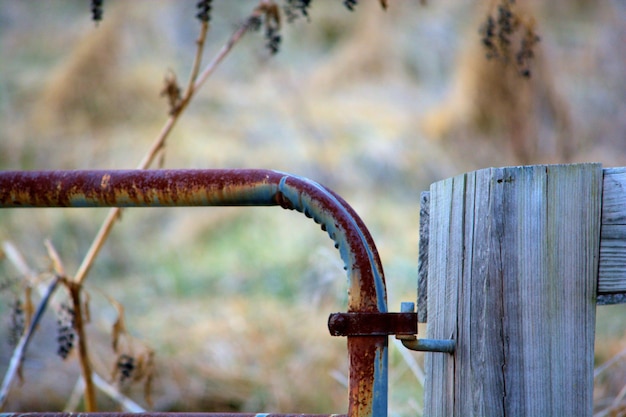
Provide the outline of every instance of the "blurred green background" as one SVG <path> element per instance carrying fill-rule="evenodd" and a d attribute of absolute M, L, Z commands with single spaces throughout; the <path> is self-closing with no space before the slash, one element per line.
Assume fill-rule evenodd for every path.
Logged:
<path fill-rule="evenodd" d="M 530 79 L 519 76 L 514 65 L 486 59 L 479 29 L 498 2 L 392 0 L 384 13 L 376 0 L 362 1 L 351 13 L 337 0 L 314 0 L 309 17 L 283 23 L 280 53 L 270 56 L 262 32 L 247 34 L 197 95 L 168 140 L 162 168 L 271 168 L 311 178 L 340 193 L 360 214 L 373 235 L 385 267 L 390 310 L 398 312 L 401 302 L 416 298 L 419 194 L 437 180 L 487 166 L 598 161 L 607 166 L 626 166 L 626 7 L 622 1 L 529 1 L 515 9 L 522 20 L 532 23 L 541 40 L 534 50 Z M 90 340 L 96 369 L 107 377 L 113 366 L 109 332 L 117 314 L 106 299 L 111 296 L 125 306 L 127 326 L 139 352 L 148 346 L 157 353 L 153 400 L 156 409 L 214 411 L 345 412 L 347 371 L 345 340 L 329 337 L 325 322 L 330 312 L 345 311 L 347 295 L 342 262 L 325 233 L 303 215 L 274 208 L 126 209 L 87 279 L 91 308 Z M 184 86 L 192 61 L 199 29 L 193 0 L 105 1 L 104 20 L 96 26 L 91 20 L 88 1 L 0 2 L 0 169 L 123 169 L 136 167 L 167 119 L 167 100 L 159 96 L 166 73 L 172 70 Z M 34 269 L 45 271 L 51 267 L 42 241 L 48 237 L 59 251 L 70 274 L 77 268 L 106 213 L 106 209 L 3 210 L 0 214 L 0 240 L 14 243 Z M 56 324 L 50 314 L 25 361 L 23 384 L 13 390 L 7 410 L 54 410 L 63 408 L 78 377 L 75 357 L 63 362 L 56 355 Z M 419 370 L 423 355 L 402 351 L 390 344 L 390 416 L 421 415 L 422 391 Z M 211 59 L 258 2 L 215 0 L 203 63 Z M 602 363 L 626 347 L 624 307 L 598 308 L 597 360 Z M 10 326 L 12 301 L 20 295 L 19 274 L 6 259 L 0 262 L 2 333 Z M 624 384 L 626 364 L 618 362 L 596 382 L 598 410 L 614 399 Z M 0 349 L 0 371 L 6 369 L 12 350 L 6 343 Z M 122 390 L 143 405 L 141 387 L 123 386 Z M 103 408 L 115 409 L 102 397 Z"/>

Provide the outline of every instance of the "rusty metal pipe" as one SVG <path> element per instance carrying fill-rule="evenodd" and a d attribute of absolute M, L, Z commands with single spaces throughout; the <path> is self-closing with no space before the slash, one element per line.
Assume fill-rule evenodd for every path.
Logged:
<path fill-rule="evenodd" d="M 205 206 L 266 206 L 279 205 L 284 208 L 297 210 L 314 219 L 333 240 L 345 264 L 349 286 L 349 312 L 388 312 L 383 268 L 372 238 L 361 219 L 341 197 L 317 183 L 308 179 L 272 170 L 130 170 L 126 171 L 10 171 L 0 172 L 0 208 L 53 207 L 106 207 Z M 348 349 L 350 360 L 350 383 L 349 416 L 387 416 L 387 336 L 348 337 Z"/>
<path fill-rule="evenodd" d="M 169 413 L 163 412 L 129 413 L 98 412 L 84 413 L 67 413 L 45 412 L 29 412 L 19 413 L 1 413 L 2 417 L 346 417 L 345 414 L 290 414 L 260 413 L 214 413 L 194 412 L 196 413 L 180 412 Z"/>

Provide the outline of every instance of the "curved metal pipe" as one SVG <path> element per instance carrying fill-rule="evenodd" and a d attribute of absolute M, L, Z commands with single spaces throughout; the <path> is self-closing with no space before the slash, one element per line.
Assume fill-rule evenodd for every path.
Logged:
<path fill-rule="evenodd" d="M 383 268 L 373 240 L 363 222 L 349 205 L 338 195 L 317 183 L 308 179 L 272 170 L 137 170 L 111 171 L 12 171 L 0 172 L 0 208 L 51 207 L 104 207 L 205 206 L 266 206 L 279 205 L 284 208 L 297 210 L 321 225 L 335 243 L 347 270 L 349 288 L 348 312 L 387 312 L 386 290 Z M 387 336 L 382 336 L 348 337 L 348 349 L 350 360 L 350 385 L 349 416 L 387 416 Z"/>

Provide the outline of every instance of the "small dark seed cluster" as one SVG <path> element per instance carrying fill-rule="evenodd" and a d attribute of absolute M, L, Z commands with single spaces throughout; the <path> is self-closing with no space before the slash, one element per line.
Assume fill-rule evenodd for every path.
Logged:
<path fill-rule="evenodd" d="M 136 363 L 135 358 L 129 355 L 125 354 L 121 354 L 118 358 L 116 363 L 116 367 L 119 373 L 119 378 L 120 384 L 132 377 L 136 367 Z"/>
<path fill-rule="evenodd" d="M 266 46 L 271 53 L 275 55 L 279 51 L 282 38 L 280 34 L 280 29 L 278 26 L 268 25 L 266 28 L 265 36 L 266 42 Z"/>
<path fill-rule="evenodd" d="M 265 32 L 264 36 L 266 41 L 266 48 L 273 54 L 279 53 L 280 45 L 282 40 L 280 32 L 280 27 L 276 24 L 268 24 L 266 20 L 265 28 Z M 259 16 L 254 15 L 249 17 L 245 24 L 245 25 L 249 31 L 259 31 L 263 24 L 263 18 Z"/>
<path fill-rule="evenodd" d="M 517 17 L 513 12 L 511 3 L 507 0 L 503 0 L 498 6 L 497 11 L 497 18 L 489 14 L 486 21 L 481 27 L 482 41 L 487 50 L 487 58 L 507 58 L 509 54 L 509 47 L 511 43 L 511 37 L 519 25 L 519 21 Z"/>
<path fill-rule="evenodd" d="M 3 278 L 1 279 L 0 280 L 0 292 L 2 292 L 9 289 L 15 285 L 18 281 L 15 279 L 7 278 Z"/>
<path fill-rule="evenodd" d="M 496 26 L 495 19 L 489 14 L 486 21 L 483 25 L 481 29 L 481 34 L 483 35 L 482 42 L 485 47 L 487 51 L 486 55 L 488 59 L 496 57 L 498 53 L 496 44 L 494 43 L 495 35 L 495 30 Z"/>
<path fill-rule="evenodd" d="M 261 17 L 259 16 L 253 15 L 248 18 L 248 19 L 245 24 L 247 30 L 252 31 L 250 32 L 255 32 L 259 31 L 261 27 L 263 22 Z"/>
<path fill-rule="evenodd" d="M 498 32 L 498 36 L 499 40 L 502 45 L 508 45 L 511 43 L 510 40 L 511 35 L 513 34 L 519 23 L 516 17 L 513 13 L 511 9 L 511 3 L 505 2 L 498 6 L 498 21 L 497 21 L 499 29 Z"/>
<path fill-rule="evenodd" d="M 351 11 L 354 11 L 354 7 L 358 4 L 358 0 L 344 0 L 343 3 L 346 8 Z"/>
<path fill-rule="evenodd" d="M 199 0 L 196 6 L 197 8 L 197 12 L 196 16 L 200 21 L 205 22 L 209 22 L 210 20 L 211 15 L 212 1 L 210 0 Z"/>
<path fill-rule="evenodd" d="M 91 4 L 92 20 L 97 23 L 101 21 L 103 17 L 103 0 L 91 0 Z"/>
<path fill-rule="evenodd" d="M 180 106 L 182 99 L 180 86 L 178 84 L 177 78 L 174 72 L 170 71 L 166 75 L 164 79 L 164 86 L 160 93 L 160 97 L 166 97 L 168 101 L 169 109 L 169 114 L 174 115 L 180 110 Z"/>
<path fill-rule="evenodd" d="M 261 2 L 252 15 L 248 19 L 245 24 L 245 26 L 248 30 L 257 31 L 264 25 L 265 30 L 264 35 L 266 42 L 266 47 L 272 54 L 276 54 L 279 50 L 282 38 L 280 33 L 281 27 L 281 12 L 279 7 L 273 2 Z"/>
<path fill-rule="evenodd" d="M 312 0 L 286 0 L 285 4 L 283 8 L 286 17 L 288 22 L 292 22 L 296 20 L 301 17 L 305 17 L 309 22 L 310 20 L 309 9 L 311 5 Z"/>
<path fill-rule="evenodd" d="M 530 63 L 534 57 L 534 47 L 540 40 L 539 36 L 535 33 L 532 22 L 526 22 L 514 11 L 514 0 L 501 0 L 501 3 L 497 6 L 496 16 L 489 14 L 481 27 L 480 32 L 482 36 L 482 43 L 486 50 L 486 57 L 489 59 L 498 59 L 507 64 L 513 62 L 517 67 L 519 74 L 525 77 L 530 77 L 531 73 L 530 68 Z M 512 49 L 516 47 L 513 43 L 514 35 L 519 34 L 521 30 L 521 40 L 514 53 Z"/>
<path fill-rule="evenodd" d="M 75 337 L 75 331 L 74 327 L 75 323 L 75 311 L 73 307 L 66 303 L 62 303 L 59 317 L 57 321 L 58 327 L 58 334 L 57 338 L 58 346 L 57 353 L 61 358 L 66 359 L 73 348 Z"/>
<path fill-rule="evenodd" d="M 25 313 L 21 301 L 18 297 L 14 302 L 11 308 L 11 320 L 9 332 L 8 342 L 10 346 L 14 348 L 18 343 L 25 329 Z"/>
<path fill-rule="evenodd" d="M 540 38 L 531 28 L 527 28 L 523 37 L 520 48 L 516 55 L 516 63 L 518 68 L 521 75 L 527 78 L 531 76 L 530 64 L 535 55 L 534 52 L 534 47 L 540 40 Z"/>

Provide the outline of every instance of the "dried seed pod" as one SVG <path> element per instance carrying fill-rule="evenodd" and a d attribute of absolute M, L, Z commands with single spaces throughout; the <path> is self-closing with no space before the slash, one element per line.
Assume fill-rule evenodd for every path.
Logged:
<path fill-rule="evenodd" d="M 527 78 L 531 76 L 530 63 L 535 56 L 534 49 L 535 45 L 540 41 L 540 37 L 534 32 L 532 23 L 526 26 L 526 30 L 521 42 L 520 48 L 516 55 L 516 62 L 520 75 Z"/>
<path fill-rule="evenodd" d="M 354 7 L 358 4 L 358 0 L 344 0 L 343 3 L 346 8 L 351 11 L 354 11 Z"/>
<path fill-rule="evenodd" d="M 486 21 L 481 27 L 480 32 L 482 36 L 482 42 L 487 50 L 486 56 L 489 59 L 499 56 L 497 47 L 494 41 L 495 37 L 495 29 L 496 25 L 495 20 L 491 15 L 488 15 Z"/>
<path fill-rule="evenodd" d="M 491 10 L 480 29 L 481 41 L 486 50 L 487 59 L 495 58 L 507 65 L 515 65 L 519 74 L 527 78 L 531 76 L 530 64 L 535 55 L 534 48 L 540 39 L 534 31 L 535 23 L 532 16 L 524 16 L 513 0 L 500 0 L 496 9 Z"/>
<path fill-rule="evenodd" d="M 211 17 L 210 15 L 212 7 L 212 1 L 210 0 L 199 0 L 196 6 L 198 11 L 196 15 L 196 16 L 200 21 L 205 22 L 209 22 Z"/>
<path fill-rule="evenodd" d="M 103 17 L 103 0 L 91 0 L 91 4 L 92 20 L 97 23 L 101 21 Z"/>
<path fill-rule="evenodd" d="M 178 84 L 177 77 L 173 71 L 169 70 L 164 79 L 164 86 L 160 93 L 160 97 L 167 97 L 169 108 L 169 115 L 175 115 L 180 109 L 180 105 L 182 100 L 181 93 L 181 89 Z"/>
<path fill-rule="evenodd" d="M 61 308 L 57 322 L 58 326 L 57 347 L 57 353 L 61 358 L 66 359 L 71 352 L 74 346 L 74 341 L 76 336 L 74 327 L 75 325 L 75 310 L 68 304 L 62 302 Z"/>
<path fill-rule="evenodd" d="M 276 54 L 279 50 L 281 41 L 282 39 L 278 29 L 273 27 L 267 27 L 265 36 L 266 40 L 266 46 L 272 54 Z"/>
<path fill-rule="evenodd" d="M 249 31 L 254 32 L 258 31 L 261 27 L 262 25 L 262 21 L 261 17 L 256 15 L 253 15 L 249 17 L 245 23 L 246 29 Z"/>
<path fill-rule="evenodd" d="M 283 8 L 288 22 L 292 22 L 296 20 L 301 17 L 305 17 L 310 22 L 309 9 L 313 0 L 286 0 L 286 3 Z"/>
<path fill-rule="evenodd" d="M 9 345 L 13 348 L 16 346 L 24 332 L 25 328 L 25 312 L 22 306 L 22 303 L 20 299 L 16 298 L 11 308 L 11 321 L 10 325 L 8 341 Z"/>
<path fill-rule="evenodd" d="M 134 357 L 130 355 L 126 354 L 121 354 L 118 358 L 116 362 L 116 373 L 119 372 L 119 382 L 122 383 L 127 380 L 131 378 L 136 368 L 136 361 Z"/>
<path fill-rule="evenodd" d="M 254 17 L 258 17 L 258 19 L 263 19 L 265 26 L 265 30 L 266 46 L 272 54 L 276 54 L 278 52 L 281 41 L 280 28 L 281 30 L 281 15 L 279 7 L 272 1 L 262 1 L 255 10 L 252 17 L 246 22 L 249 29 L 256 29 L 258 22 Z"/>

